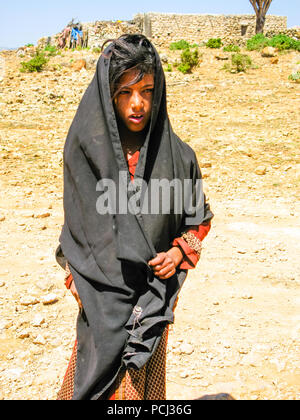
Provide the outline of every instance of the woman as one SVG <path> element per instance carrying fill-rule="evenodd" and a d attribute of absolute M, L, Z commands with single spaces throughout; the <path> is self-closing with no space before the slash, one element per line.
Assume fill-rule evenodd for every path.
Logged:
<path fill-rule="evenodd" d="M 124 35 L 110 43 L 98 61 L 96 73 L 81 102 L 67 137 L 64 152 L 64 202 L 65 220 L 57 253 L 58 262 L 67 270 L 67 285 L 77 300 L 80 308 L 77 324 L 77 338 L 71 360 L 58 399 L 165 399 L 165 366 L 167 327 L 173 320 L 173 311 L 179 291 L 186 277 L 187 270 L 195 266 L 200 256 L 201 242 L 209 231 L 212 215 L 201 189 L 197 188 L 201 175 L 194 152 L 173 133 L 168 117 L 166 103 L 166 84 L 159 56 L 151 43 L 143 35 Z M 162 180 L 174 186 L 174 179 L 180 186 L 186 183 L 192 187 L 187 195 L 181 188 L 165 190 L 163 197 L 157 195 L 157 182 Z M 161 211 L 165 204 L 169 206 L 168 211 Z"/>

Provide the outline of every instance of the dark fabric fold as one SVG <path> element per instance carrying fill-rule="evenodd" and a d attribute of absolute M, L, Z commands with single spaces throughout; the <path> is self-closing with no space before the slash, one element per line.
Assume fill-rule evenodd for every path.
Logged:
<path fill-rule="evenodd" d="M 98 399 L 113 382 L 122 366 L 138 369 L 145 365 L 155 351 L 166 325 L 173 322 L 173 306 L 186 277 L 186 271 L 178 269 L 175 275 L 166 281 L 155 277 L 148 263 L 157 253 L 167 251 L 175 237 L 186 228 L 187 217 L 199 214 L 197 224 L 209 221 L 213 216 L 203 194 L 196 196 L 195 184 L 202 176 L 193 150 L 175 135 L 168 118 L 166 102 L 166 85 L 159 57 L 156 51 L 155 87 L 151 121 L 146 139 L 141 149 L 135 176 L 136 183 L 132 184 L 123 153 L 109 87 L 109 46 L 98 61 L 96 73 L 82 99 L 68 134 L 64 150 L 64 210 L 65 218 L 57 254 L 58 262 L 63 266 L 68 263 L 84 308 L 78 317 L 77 326 L 78 353 L 73 400 Z M 148 186 L 153 179 L 171 181 L 175 178 L 182 181 L 186 179 L 192 180 L 193 190 L 190 198 L 194 208 L 188 213 L 184 207 L 178 215 L 174 213 L 173 192 L 170 196 L 170 214 L 151 214 L 142 212 L 142 207 L 145 202 L 151 203 L 151 189 L 141 189 L 138 210 L 135 214 L 130 213 L 100 214 L 97 210 L 97 201 L 101 193 L 98 182 L 107 179 L 112 180 L 116 187 L 116 197 L 130 184 L 130 189 L 125 201 L 129 203 L 131 194 L 139 194 L 135 185 L 142 179 Z"/>

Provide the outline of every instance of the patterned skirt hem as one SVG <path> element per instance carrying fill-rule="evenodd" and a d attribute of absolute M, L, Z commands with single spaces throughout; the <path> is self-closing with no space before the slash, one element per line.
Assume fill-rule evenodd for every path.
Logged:
<path fill-rule="evenodd" d="M 100 399 L 103 400 L 166 400 L 166 353 L 168 333 L 168 327 L 166 327 L 156 351 L 146 365 L 141 370 L 128 369 L 121 370 L 114 383 L 110 388 Z M 57 396 L 57 400 L 72 400 L 74 389 L 74 382 L 77 359 L 77 342 L 76 340 L 72 354 L 63 382 L 62 386 Z"/>

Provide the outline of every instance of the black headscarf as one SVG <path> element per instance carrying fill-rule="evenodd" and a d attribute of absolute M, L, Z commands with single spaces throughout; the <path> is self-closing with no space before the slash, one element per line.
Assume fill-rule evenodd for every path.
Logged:
<path fill-rule="evenodd" d="M 113 383 L 121 368 L 131 367 L 138 369 L 144 366 L 156 349 L 166 325 L 173 322 L 173 307 L 179 291 L 186 277 L 186 270 L 177 269 L 176 274 L 167 280 L 156 278 L 147 263 L 159 252 L 167 251 L 171 246 L 172 241 L 185 230 L 187 213 L 183 210 L 181 214 L 144 214 L 140 211 L 135 214 L 99 214 L 95 207 L 100 194 L 96 184 L 103 179 L 110 179 L 115 182 L 117 194 L 130 179 L 127 165 L 122 148 L 111 98 L 109 82 L 110 45 L 99 59 L 95 75 L 82 99 L 68 134 L 64 151 L 64 203 L 65 219 L 57 255 L 60 263 L 59 255 L 63 255 L 69 266 L 83 306 L 77 321 L 77 361 L 73 400 L 98 399 Z M 182 180 L 191 179 L 194 186 L 201 175 L 194 151 L 174 134 L 167 115 L 165 78 L 158 53 L 154 48 L 156 60 L 152 115 L 147 136 L 141 149 L 134 180 L 144 180 L 149 184 L 152 179 Z M 195 205 L 195 211 L 200 210 L 201 217 L 197 224 L 208 222 L 213 216 L 203 194 Z M 125 173 L 127 179 L 120 181 L 119 172 Z M 140 202 L 141 207 L 146 194 L 143 190 Z M 139 191 L 132 189 L 127 198 Z"/>

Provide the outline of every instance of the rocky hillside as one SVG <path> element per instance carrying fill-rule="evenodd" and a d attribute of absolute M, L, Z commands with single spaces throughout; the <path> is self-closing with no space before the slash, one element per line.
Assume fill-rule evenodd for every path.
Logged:
<path fill-rule="evenodd" d="M 299 368 L 300 240 L 300 192 L 299 85 L 288 77 L 299 68 L 300 54 L 296 52 L 277 54 L 275 61 L 256 52 L 247 52 L 253 63 L 245 74 L 222 70 L 231 54 L 203 48 L 201 62 L 192 74 L 183 75 L 172 65 L 180 53 L 161 48 L 165 68 L 173 69 L 166 73 L 170 119 L 177 134 L 195 149 L 203 172 L 205 190 L 215 215 L 212 229 L 205 242 L 202 258 L 195 270 L 191 270 L 182 291 L 176 313 L 176 321 L 170 332 L 167 373 L 168 399 L 188 399 L 225 391 L 237 399 L 299 399 L 300 372 Z M 52 57 L 41 73 L 20 73 L 21 62 L 30 60 L 31 49 L 21 52 L 1 52 L 0 97 L 0 226 L 1 232 L 0 265 L 0 399 L 55 399 L 64 375 L 74 342 L 77 304 L 63 285 L 64 275 L 53 257 L 63 220 L 62 150 L 68 130 L 82 96 L 93 76 L 98 55 L 90 51 L 67 51 Z"/>

